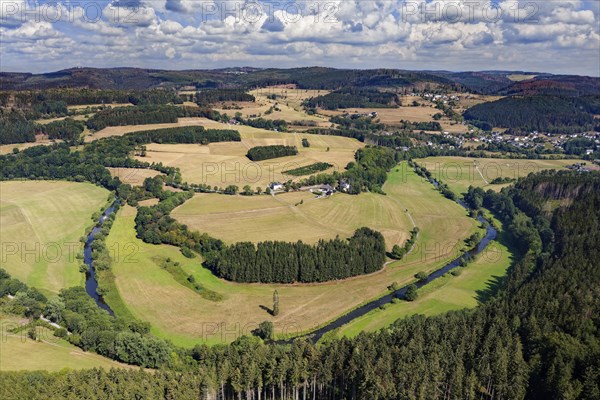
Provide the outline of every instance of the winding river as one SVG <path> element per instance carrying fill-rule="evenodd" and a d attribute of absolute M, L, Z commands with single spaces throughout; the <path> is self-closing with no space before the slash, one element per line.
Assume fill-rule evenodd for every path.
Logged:
<path fill-rule="evenodd" d="M 323 335 L 344 325 L 378 308 L 383 305 L 391 302 L 395 298 L 404 299 L 407 290 L 410 285 L 406 285 L 396 291 L 361 306 L 338 318 L 324 326 L 306 335 L 312 342 L 316 342 L 321 339 Z M 479 221 L 486 224 L 486 234 L 476 247 L 470 250 L 446 265 L 430 274 L 426 280 L 420 281 L 414 284 L 419 288 L 424 286 L 459 266 L 463 257 L 473 257 L 481 253 L 497 235 L 497 231 L 480 216 Z"/>
<path fill-rule="evenodd" d="M 88 235 L 84 247 L 84 263 L 88 266 L 88 270 L 86 273 L 86 280 L 85 289 L 88 294 L 96 303 L 100 308 L 105 310 L 112 316 L 114 316 L 114 312 L 105 302 L 101 295 L 97 292 L 98 284 L 92 258 L 92 250 L 91 246 L 95 237 L 100 231 L 107 217 L 114 212 L 117 204 L 119 204 L 119 199 L 117 198 L 102 214 L 98 222 Z"/>
<path fill-rule="evenodd" d="M 395 298 L 403 299 L 410 284 L 375 300 L 365 304 L 332 321 L 326 325 L 301 337 L 306 337 L 315 343 L 322 338 L 325 334 L 338 328 L 378 308 L 383 305 L 391 302 Z M 103 224 L 107 217 L 115 212 L 115 206 L 120 203 L 118 198 L 104 212 L 101 216 L 99 221 L 89 234 L 84 247 L 84 262 L 89 268 L 86 274 L 86 291 L 99 307 L 105 310 L 112 316 L 114 316 L 113 310 L 107 305 L 102 297 L 98 292 L 98 284 L 92 258 L 92 250 L 91 245 L 95 237 L 100 231 Z M 486 236 L 479 242 L 477 246 L 429 275 L 426 280 L 420 281 L 414 284 L 419 288 L 424 286 L 459 266 L 464 257 L 474 257 L 483 252 L 490 242 L 496 238 L 497 232 L 491 225 L 480 216 L 478 220 L 486 225 Z M 463 207 L 467 206 L 460 200 L 456 201 Z M 430 182 L 437 186 L 435 180 Z"/>

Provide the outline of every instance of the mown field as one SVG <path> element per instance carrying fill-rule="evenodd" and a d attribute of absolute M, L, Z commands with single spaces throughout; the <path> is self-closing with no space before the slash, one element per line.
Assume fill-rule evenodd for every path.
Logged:
<path fill-rule="evenodd" d="M 79 239 L 84 233 L 87 227 L 93 225 L 92 214 L 98 211 L 107 202 L 108 190 L 86 183 L 77 183 L 57 181 L 8 181 L 0 183 L 1 262 L 3 267 L 14 277 L 47 293 L 56 293 L 62 288 L 83 284 L 84 275 L 79 272 L 80 261 L 75 258 L 83 246 Z"/>
<path fill-rule="evenodd" d="M 413 226 L 405 211 L 391 197 L 370 193 L 353 196 L 339 193 L 328 198 L 319 198 L 307 191 L 286 193 L 273 196 L 265 195 L 248 197 L 244 196 L 226 196 L 211 194 L 199 194 L 172 212 L 172 216 L 195 230 L 206 232 L 229 243 L 249 240 L 255 242 L 270 240 L 294 241 L 301 240 L 306 243 L 314 243 L 321 239 L 332 239 L 338 235 L 343 238 L 350 237 L 359 227 L 368 226 L 383 233 L 389 251 L 395 243 L 401 245 L 406 241 Z"/>
<path fill-rule="evenodd" d="M 395 108 L 353 108 L 333 110 L 318 109 L 319 115 L 328 117 L 340 115 L 345 113 L 356 114 L 377 112 L 376 120 L 393 127 L 401 125 L 401 121 L 420 122 L 431 122 L 435 121 L 433 115 L 442 112 L 438 109 L 436 109 L 434 104 L 418 96 L 401 96 L 402 106 Z M 452 133 L 466 133 L 469 128 L 461 123 L 456 123 L 445 117 L 438 121 L 441 125 L 443 130 Z M 417 106 L 412 106 L 413 100 L 421 104 Z"/>
<path fill-rule="evenodd" d="M 136 186 L 142 185 L 145 179 L 149 177 L 154 177 L 161 174 L 160 172 L 153 170 L 149 169 L 135 168 L 125 168 L 121 167 L 117 168 L 109 168 L 108 169 L 113 177 L 117 177 L 124 183 Z"/>
<path fill-rule="evenodd" d="M 485 301 L 506 274 L 513 261 L 514 254 L 508 246 L 500 240 L 491 242 L 483 253 L 479 255 L 477 259 L 466 267 L 458 267 L 460 275 L 455 276 L 448 274 L 419 289 L 419 297 L 413 302 L 402 301 L 390 304 L 384 309 L 377 309 L 343 326 L 335 333 L 339 336 L 353 337 L 364 331 L 374 331 L 389 326 L 397 320 L 418 314 L 429 316 L 440 314 L 449 311 L 475 307 L 483 301 Z"/>
<path fill-rule="evenodd" d="M 319 90 L 307 90 L 297 89 L 290 87 L 267 87 L 247 92 L 256 98 L 256 102 L 228 102 L 226 105 L 233 108 L 228 109 L 224 108 L 225 104 L 215 106 L 216 110 L 222 113 L 226 113 L 230 116 L 234 116 L 239 111 L 244 118 L 255 118 L 259 117 L 271 120 L 282 119 L 286 121 L 291 125 L 299 121 L 312 121 L 318 126 L 323 127 L 327 127 L 331 125 L 327 118 L 319 115 L 307 115 L 301 103 L 307 98 L 327 94 L 329 91 Z M 267 97 L 275 95 L 277 99 L 272 99 Z M 273 108 L 272 112 L 267 114 L 268 110 Z"/>
<path fill-rule="evenodd" d="M 108 248 L 119 248 L 125 243 L 134 245 L 136 250 L 131 262 L 120 256 L 113 263 L 116 285 L 129 311 L 135 316 L 152 324 L 154 333 L 182 345 L 189 346 L 199 342 L 210 343 L 230 342 L 240 335 L 248 333 L 264 320 L 273 320 L 277 334 L 290 333 L 312 329 L 367 301 L 383 294 L 392 282 L 406 283 L 412 280 L 414 274 L 422 270 L 432 271 L 455 257 L 464 246 L 462 240 L 477 229 L 476 221 L 467 217 L 466 212 L 462 207 L 444 198 L 429 184 L 424 182 L 403 164 L 390 173 L 389 179 L 384 188 L 390 199 L 398 205 L 398 212 L 408 209 L 421 231 L 414 250 L 405 260 L 394 262 L 378 273 L 336 282 L 306 285 L 272 285 L 231 283 L 217 278 L 200 265 L 201 259 L 185 259 L 176 247 L 146 244 L 135 237 L 134 213 L 127 207 L 120 211 L 108 239 Z M 159 265 L 167 257 L 180 263 L 182 268 L 206 288 L 223 296 L 223 301 L 214 302 L 205 299 L 197 293 L 179 284 Z M 272 307 L 272 296 L 275 289 L 279 292 L 281 314 L 274 319 L 263 309 Z M 249 231 L 246 240 L 252 240 L 256 233 Z"/>
<path fill-rule="evenodd" d="M 478 186 L 487 189 L 499 190 L 509 184 L 489 184 L 492 180 L 499 177 L 515 179 L 526 176 L 530 173 L 535 173 L 547 169 L 562 169 L 567 166 L 582 161 L 573 159 L 549 160 L 510 159 L 488 158 L 448 157 L 430 157 L 425 159 L 415 160 L 421 165 L 427 168 L 435 178 L 447 183 L 452 190 L 458 194 L 466 192 L 469 186 Z"/>
<path fill-rule="evenodd" d="M 225 187 L 232 184 L 241 187 L 249 185 L 254 189 L 259 186 L 264 190 L 269 183 L 275 181 L 284 182 L 290 179 L 298 181 L 298 177 L 282 174 L 285 171 L 319 162 L 326 162 L 334 166 L 325 172 L 344 169 L 349 162 L 353 161 L 355 152 L 364 145 L 355 139 L 333 136 L 314 135 L 294 133 L 281 133 L 244 126 L 232 126 L 219 123 L 207 119 L 193 118 L 208 128 L 239 130 L 242 137 L 242 142 L 212 143 L 208 145 L 170 144 L 148 144 L 146 157 L 135 157 L 139 160 L 149 162 L 161 162 L 165 165 L 181 168 L 183 180 L 192 183 L 202 183 L 212 186 Z M 267 145 L 281 145 L 296 146 L 299 152 L 297 156 L 286 157 L 256 162 L 250 161 L 246 156 L 249 148 Z M 303 148 L 302 138 L 307 138 L 310 144 L 310 148 Z"/>
<path fill-rule="evenodd" d="M 27 330 L 16 333 L 10 333 L 9 330 L 21 325 L 24 321 L 19 321 L 14 318 L 0 318 L 0 325 L 2 336 L 0 343 L 0 371 L 35 370 L 60 371 L 66 368 L 73 369 L 83 369 L 101 367 L 106 369 L 113 368 L 130 368 L 127 366 L 90 352 L 86 352 L 62 339 L 53 336 L 53 332 L 47 328 L 37 327 L 38 342 L 27 337 Z"/>
<path fill-rule="evenodd" d="M 433 115 L 440 111 L 431 106 L 425 105 L 423 106 L 402 106 L 395 108 L 352 108 L 336 110 L 329 110 L 319 109 L 319 114 L 330 116 L 340 115 L 346 113 L 354 114 L 355 113 L 366 113 L 377 112 L 377 117 L 382 123 L 390 125 L 397 125 L 402 120 L 414 122 L 426 122 L 433 121 Z"/>
<path fill-rule="evenodd" d="M 25 150 L 25 149 L 41 145 L 50 145 L 54 143 L 59 141 L 54 140 L 50 140 L 46 138 L 42 135 L 38 135 L 38 139 L 36 142 L 24 143 L 20 143 L 0 145 L 0 155 L 4 155 L 12 153 L 15 148 L 19 150 Z"/>

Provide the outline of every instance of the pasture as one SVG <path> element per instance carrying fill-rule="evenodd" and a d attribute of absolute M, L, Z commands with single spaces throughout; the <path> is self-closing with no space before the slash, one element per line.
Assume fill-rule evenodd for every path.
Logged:
<path fill-rule="evenodd" d="M 195 230 L 206 232 L 229 243 L 249 240 L 255 242 L 271 240 L 278 240 L 294 242 L 300 240 L 306 243 L 314 243 L 321 239 L 333 239 L 338 235 L 343 238 L 348 238 L 360 227 L 367 226 L 380 231 L 384 236 L 389 251 L 395 243 L 401 245 L 408 239 L 412 224 L 405 212 L 395 201 L 387 196 L 370 193 L 353 196 L 339 193 L 327 198 L 319 198 L 307 191 L 285 193 L 274 196 L 266 195 L 248 197 L 244 196 L 225 196 L 214 194 L 199 194 L 172 212 L 172 216 Z"/>
<path fill-rule="evenodd" d="M 57 293 L 60 289 L 82 284 L 85 276 L 78 271 L 81 261 L 75 258 L 84 245 L 78 240 L 93 223 L 91 216 L 107 203 L 108 190 L 86 183 L 76 183 L 60 181 L 0 181 L 0 200 L 1 254 L 2 266 L 14 277 L 47 293 Z"/>
<path fill-rule="evenodd" d="M 22 321 L 12 318 L 0 318 L 0 327 L 2 335 L 0 342 L 0 371 L 35 370 L 60 371 L 66 368 L 73 369 L 84 369 L 102 367 L 106 369 L 115 368 L 130 368 L 128 366 L 90 352 L 86 352 L 62 339 L 55 337 L 50 329 L 37 327 L 38 342 L 28 338 L 26 330 L 16 333 L 11 333 L 7 331 L 21 325 Z"/>
<path fill-rule="evenodd" d="M 192 183 L 202 183 L 212 186 L 225 187 L 232 184 L 241 187 L 249 185 L 254 189 L 259 186 L 264 190 L 268 184 L 275 181 L 284 182 L 290 179 L 295 180 L 300 178 L 283 174 L 284 171 L 319 162 L 326 162 L 333 165 L 327 172 L 344 169 L 349 162 L 353 161 L 355 152 L 365 145 L 356 140 L 342 137 L 291 133 L 281 133 L 244 126 L 232 126 L 205 119 L 193 118 L 208 128 L 240 130 L 242 142 L 232 142 L 212 143 L 208 145 L 170 144 L 150 144 L 146 146 L 147 152 L 145 157 L 136 157 L 139 161 L 154 162 L 180 168 L 183 180 Z M 270 145 L 280 145 L 297 146 L 299 155 L 256 162 L 251 161 L 245 156 L 249 149 L 256 146 L 267 146 Z M 303 148 L 302 138 L 307 138 L 310 144 L 310 148 Z"/>
<path fill-rule="evenodd" d="M 237 113 L 241 113 L 244 118 L 262 118 L 272 120 L 281 119 L 287 121 L 289 125 L 294 125 L 294 122 L 301 121 L 310 121 L 321 127 L 327 127 L 331 125 L 327 118 L 317 115 L 308 115 L 304 110 L 300 104 L 295 104 L 294 100 L 286 100 L 286 98 L 279 98 L 276 100 L 269 99 L 265 96 L 261 97 L 257 96 L 257 102 L 239 102 L 227 104 L 228 108 L 223 105 L 214 108 L 222 114 L 226 114 L 232 117 Z"/>
<path fill-rule="evenodd" d="M 120 211 L 107 241 L 107 247 L 123 249 L 123 244 L 133 245 L 135 249 L 133 257 L 116 256 L 112 268 L 119 293 L 131 314 L 152 324 L 154 333 L 186 347 L 199 343 L 211 344 L 234 341 L 240 334 L 247 334 L 261 322 L 267 320 L 273 321 L 277 335 L 292 334 L 312 329 L 371 299 L 378 297 L 387 291 L 387 286 L 394 282 L 401 284 L 412 281 L 414 274 L 422 270 L 433 271 L 454 257 L 464 247 L 462 240 L 478 229 L 476 221 L 467 217 L 465 210 L 457 204 L 446 199 L 433 188 L 410 170 L 403 164 L 390 173 L 388 181 L 384 187 L 389 199 L 397 205 L 397 212 L 415 220 L 421 231 L 413 252 L 403 260 L 390 263 L 381 271 L 370 275 L 320 284 L 299 284 L 289 285 L 232 283 L 219 279 L 201 265 L 201 260 L 184 258 L 176 247 L 146 244 L 135 237 L 134 214 L 125 207 Z M 207 289 L 222 295 L 224 299 L 218 302 L 209 301 L 193 291 L 177 283 L 168 272 L 160 267 L 160 261 L 168 257 L 180 263 L 183 269 Z M 275 289 L 279 292 L 281 313 L 275 318 L 264 310 L 272 306 L 272 296 Z M 256 208 L 260 207 L 253 203 L 267 201 L 260 198 L 245 198 Z M 232 211 L 239 210 L 243 205 L 231 202 L 227 207 Z M 212 202 L 208 212 L 218 212 L 218 202 Z M 249 231 L 246 239 L 252 241 L 256 234 Z M 224 202 L 231 199 L 221 197 Z M 404 221 L 405 216 L 397 216 Z"/>
<path fill-rule="evenodd" d="M 80 121 L 84 121 L 88 119 L 83 115 L 75 115 L 73 116 L 57 117 L 53 118 L 39 119 L 35 121 L 36 123 L 45 125 L 52 122 L 59 121 L 63 120 L 67 118 L 72 118 L 73 120 Z"/>
<path fill-rule="evenodd" d="M 490 182 L 496 178 L 508 178 L 515 179 L 526 176 L 530 173 L 535 173 L 547 169 L 563 169 L 567 166 L 580 161 L 571 159 L 547 160 L 511 159 L 489 158 L 447 157 L 430 157 L 425 159 L 415 160 L 421 165 L 425 167 L 431 172 L 433 177 L 447 184 L 457 194 L 466 192 L 469 186 L 478 186 L 487 189 L 499 190 L 509 184 L 491 184 Z"/>
<path fill-rule="evenodd" d="M 133 186 L 138 186 L 142 185 L 145 179 L 150 177 L 154 177 L 158 175 L 163 175 L 159 172 L 154 170 L 149 169 L 137 168 L 122 168 L 124 167 L 114 168 L 110 167 L 106 169 L 108 169 L 113 177 L 117 177 L 124 183 L 129 184 Z"/>
<path fill-rule="evenodd" d="M 377 309 L 341 327 L 335 334 L 342 336 L 353 337 L 364 331 L 375 331 L 393 324 L 396 320 L 418 314 L 429 316 L 437 315 L 449 311 L 475 307 L 487 299 L 487 297 L 506 274 L 515 257 L 508 246 L 500 241 L 493 241 L 479 257 L 465 268 L 459 267 L 460 275 L 456 276 L 448 274 L 419 289 L 419 297 L 413 302 L 402 301 L 390 304 L 384 309 Z"/>
<path fill-rule="evenodd" d="M 0 155 L 4 155 L 12 153 L 15 148 L 19 150 L 24 150 L 33 147 L 41 145 L 50 145 L 61 142 L 61 140 L 53 140 L 47 139 L 47 136 L 43 135 L 38 135 L 35 142 L 20 143 L 0 145 Z"/>
<path fill-rule="evenodd" d="M 330 117 L 345 114 L 343 113 L 356 114 L 377 112 L 377 117 L 381 122 L 387 125 L 398 125 L 401 120 L 416 122 L 426 122 L 433 121 L 432 116 L 440 111 L 431 106 L 423 105 L 421 106 L 402 106 L 395 108 L 352 108 L 336 110 L 330 110 L 318 109 L 319 113 Z"/>

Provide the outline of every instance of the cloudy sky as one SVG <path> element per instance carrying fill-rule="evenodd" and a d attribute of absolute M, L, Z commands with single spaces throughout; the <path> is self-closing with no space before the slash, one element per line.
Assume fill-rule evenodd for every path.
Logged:
<path fill-rule="evenodd" d="M 466 0 L 318 0 L 287 1 L 261 0 L 62 0 L 48 1 L 0 0 L 0 71 L 47 72 L 77 66 L 104 67 L 123 66 L 174 69 L 200 69 L 239 66 L 271 67 L 326 66 L 345 68 L 367 68 L 382 67 L 425 70 L 518 70 L 581 74 L 600 76 L 600 0 L 594 0 L 498 0 L 488 1 Z"/>

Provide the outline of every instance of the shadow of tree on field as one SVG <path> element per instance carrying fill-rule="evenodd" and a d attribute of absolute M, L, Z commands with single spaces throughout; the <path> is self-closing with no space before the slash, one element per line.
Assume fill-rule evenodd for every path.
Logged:
<path fill-rule="evenodd" d="M 260 308 L 265 311 L 270 315 L 273 316 L 273 310 L 264 305 L 259 305 Z"/>

